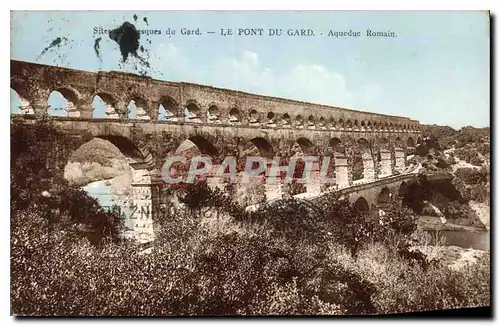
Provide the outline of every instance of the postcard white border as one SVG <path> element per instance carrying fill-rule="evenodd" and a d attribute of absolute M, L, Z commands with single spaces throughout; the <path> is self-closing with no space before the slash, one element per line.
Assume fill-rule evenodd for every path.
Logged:
<path fill-rule="evenodd" d="M 0 19 L 2 39 L 10 41 L 10 10 L 138 10 L 142 11 L 149 10 L 491 10 L 493 14 L 498 13 L 499 0 L 453 0 L 449 1 L 423 0 L 417 2 L 381 0 L 377 1 L 362 0 L 352 0 L 341 3 L 334 3 L 323 0 L 313 0 L 301 1 L 295 0 L 279 1 L 263 0 L 241 1 L 172 0 L 164 1 L 145 0 L 130 2 L 111 0 L 105 1 L 99 0 L 73 1 L 75 2 L 50 0 L 40 1 L 17 0 L 11 3 L 4 1 L 0 4 L 2 8 Z M 10 266 L 10 229 L 9 217 L 10 213 L 10 144 L 9 140 L 10 120 L 10 97 L 7 85 L 1 88 L 5 118 L 1 120 L 4 127 L 0 129 L 3 141 L 2 145 L 6 154 L 0 162 L 2 168 L 1 181 L 2 227 L 3 243 L 0 249 L 3 264 L 1 288 L 1 301 L 3 324 L 12 324 L 17 321 L 10 315 L 10 281 Z M 288 319 L 255 319 L 250 322 L 262 324 L 287 323 L 291 322 L 308 323 L 312 321 L 341 324 L 362 322 L 362 320 L 336 319 L 313 320 L 301 319 L 294 320 Z M 5 84 L 9 83 L 10 69 L 10 48 L 4 45 L 2 49 L 2 79 Z M 150 321 L 173 323 L 191 323 L 195 322 L 210 323 L 221 323 L 250 320 L 238 319 L 221 320 L 205 319 L 190 320 L 174 319 L 172 320 L 146 320 Z M 122 323 L 127 320 L 101 320 L 85 319 L 96 325 L 112 323 Z M 415 321 L 428 324 L 455 323 L 461 320 L 424 320 Z M 22 322 L 25 326 L 37 323 L 52 324 L 55 320 L 27 320 Z M 129 323 L 141 325 L 145 320 L 129 320 Z M 500 203 L 500 193 L 493 192 L 496 202 Z M 492 300 L 497 304 L 492 308 L 498 312 L 498 300 Z M 70 319 L 56 321 L 66 323 L 73 320 Z M 495 152 L 499 151 L 499 145 L 495 143 Z M 499 117 L 497 113 L 495 120 L 497 125 Z M 384 323 L 391 320 L 379 319 Z M 493 91 L 498 92 L 498 84 Z M 475 321 L 462 320 L 466 322 L 477 322 Z M 497 257 L 496 250 L 492 251 Z M 402 322 L 396 318 L 395 322 Z M 494 125 L 492 120 L 489 125 Z"/>

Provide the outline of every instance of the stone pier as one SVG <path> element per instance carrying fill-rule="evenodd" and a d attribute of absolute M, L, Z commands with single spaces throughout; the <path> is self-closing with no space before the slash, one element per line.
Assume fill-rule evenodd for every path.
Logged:
<path fill-rule="evenodd" d="M 381 158 L 379 176 L 387 176 L 392 174 L 392 165 L 391 152 L 388 150 L 381 150 L 380 153 Z"/>
<path fill-rule="evenodd" d="M 368 180 L 370 181 L 375 180 L 375 169 L 374 162 L 372 157 L 369 153 L 365 153 L 362 155 L 363 165 L 363 179 Z"/>
<path fill-rule="evenodd" d="M 347 159 L 348 158 L 342 157 L 336 157 L 335 160 L 335 171 L 336 185 L 340 188 L 346 187 L 349 186 L 348 166 Z"/>
<path fill-rule="evenodd" d="M 306 184 L 306 193 L 316 195 L 321 193 L 321 183 L 319 166 L 315 165 L 312 171 L 310 172 L 311 174 Z"/>
<path fill-rule="evenodd" d="M 151 177 L 148 170 L 139 164 L 131 164 L 132 168 L 132 197 L 134 209 L 132 216 L 134 238 L 141 242 L 149 242 L 155 239 L 153 221 L 152 188 Z"/>
<path fill-rule="evenodd" d="M 406 157 L 405 152 L 403 148 L 395 148 L 394 154 L 395 152 L 395 170 L 399 172 L 401 172 L 404 170 L 406 163 Z"/>
<path fill-rule="evenodd" d="M 266 199 L 267 201 L 274 200 L 282 199 L 283 197 L 283 185 L 281 181 L 281 178 L 277 177 L 269 177 L 269 175 L 266 179 L 265 188 L 265 193 Z"/>

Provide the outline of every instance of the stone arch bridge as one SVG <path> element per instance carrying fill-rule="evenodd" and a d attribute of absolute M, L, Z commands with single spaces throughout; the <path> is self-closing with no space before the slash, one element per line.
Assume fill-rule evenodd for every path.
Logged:
<path fill-rule="evenodd" d="M 161 202 L 159 193 L 163 187 L 160 175 L 161 167 L 166 157 L 173 154 L 185 140 L 190 140 L 203 154 L 211 156 L 214 163 L 219 163 L 227 156 L 243 157 L 249 146 L 257 149 L 260 155 L 269 158 L 277 156 L 288 158 L 299 152 L 303 154 L 334 157 L 336 185 L 339 189 L 358 187 L 351 174 L 355 157 L 360 157 L 363 163 L 362 184 L 379 183 L 397 174 L 405 173 L 407 156 L 421 140 L 420 123 L 407 117 L 399 117 L 259 95 L 189 83 L 162 81 L 123 72 L 91 72 L 11 60 L 11 89 L 17 93 L 21 103 L 20 114 L 11 114 L 11 119 L 30 124 L 42 119 L 48 119 L 58 128 L 75 140 L 71 146 L 61 147 L 55 144 L 52 167 L 62 173 L 70 155 L 80 146 L 94 138 L 107 139 L 120 149 L 130 160 L 134 173 L 134 196 L 138 205 L 152 206 L 152 214 Z M 49 116 L 49 95 L 58 91 L 66 100 L 65 116 Z M 95 109 L 92 104 L 97 96 L 105 103 L 106 118 L 94 118 Z M 138 228 L 152 229 L 152 219 L 136 224 Z M 133 101 L 136 107 L 135 115 L 127 107 Z"/>

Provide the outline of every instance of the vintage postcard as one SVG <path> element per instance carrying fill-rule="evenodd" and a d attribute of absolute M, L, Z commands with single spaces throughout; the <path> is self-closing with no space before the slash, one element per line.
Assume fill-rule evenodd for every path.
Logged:
<path fill-rule="evenodd" d="M 484 11 L 11 11 L 10 89 L 11 181 L 11 316 L 179 316 L 388 315 L 408 313 L 422 314 L 490 316 L 490 15 Z"/>

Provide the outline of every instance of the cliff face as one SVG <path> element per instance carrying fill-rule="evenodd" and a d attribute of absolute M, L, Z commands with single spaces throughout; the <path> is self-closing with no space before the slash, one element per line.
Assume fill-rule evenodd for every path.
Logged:
<path fill-rule="evenodd" d="M 427 134 L 422 144 L 417 145 L 417 154 L 410 161 L 422 165 L 421 173 L 425 176 L 425 181 L 419 184 L 423 193 L 422 199 L 429 201 L 424 206 L 421 214 L 426 215 L 438 216 L 434 212 L 433 207 L 437 207 L 447 219 L 457 224 L 489 228 L 490 182 L 490 140 L 488 134 L 489 129 L 463 128 L 459 131 L 450 130 L 451 128 L 436 126 L 429 126 L 428 130 L 424 129 Z"/>

